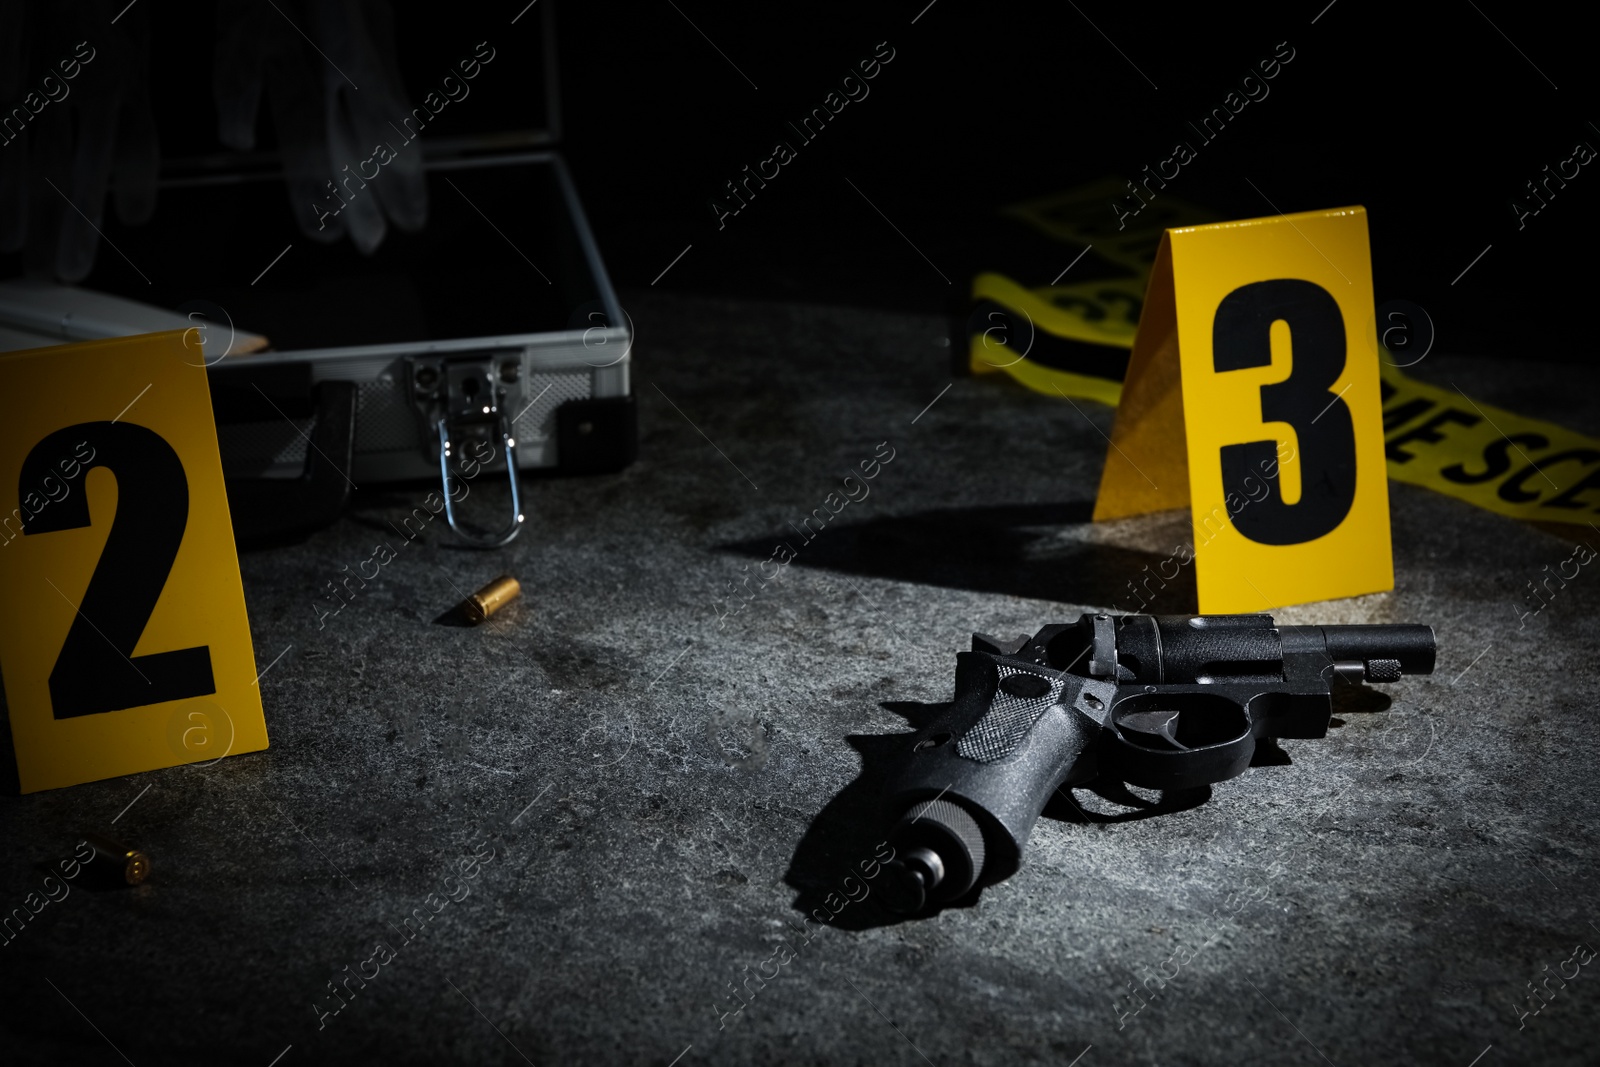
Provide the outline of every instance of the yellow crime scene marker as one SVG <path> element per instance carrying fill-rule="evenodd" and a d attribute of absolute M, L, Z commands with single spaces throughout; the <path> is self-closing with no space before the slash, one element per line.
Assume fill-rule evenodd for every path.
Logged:
<path fill-rule="evenodd" d="M 7 386 L 0 412 L 0 660 L 21 791 L 29 792 L 267 748 L 267 736 L 204 363 L 178 331 L 0 355 L 0 374 Z"/>
<path fill-rule="evenodd" d="M 1370 263 L 1365 209 L 1347 208 L 1169 229 L 1160 240 L 1121 396 L 1094 514 L 1100 520 L 1188 506 L 1192 517 L 1199 612 L 1251 612 L 1390 589 L 1393 581 L 1383 418 Z"/>
<path fill-rule="evenodd" d="M 1017 227 L 1003 231 L 1007 242 L 993 254 L 995 268 L 974 276 L 964 368 L 973 374 L 1009 378 L 1042 395 L 1120 405 L 1131 373 L 1129 352 L 1141 328 L 1149 274 L 1167 232 L 1187 234 L 1217 220 L 1206 209 L 1169 197 L 1147 206 L 1128 227 L 1106 210 L 1106 200 L 1120 198 L 1127 183 L 1107 180 L 1008 206 L 1001 215 Z M 1391 301 L 1377 309 L 1384 322 L 1370 321 L 1358 327 L 1345 315 L 1347 335 L 1377 352 L 1388 477 L 1421 486 L 1510 518 L 1566 525 L 1566 537 L 1600 534 L 1600 439 L 1479 401 L 1455 385 L 1443 367 L 1425 366 L 1422 373 L 1445 376 L 1438 385 L 1419 380 L 1402 370 L 1419 364 L 1435 344 L 1427 312 L 1406 301 Z M 1101 515 L 1132 514 L 1164 501 L 1168 507 L 1189 507 L 1186 472 L 1160 492 L 1139 477 L 1117 487 L 1117 499 L 1105 501 Z M 1168 410 L 1165 443 L 1187 470 L 1189 439 L 1181 421 Z M 1225 506 L 1203 516 L 1196 536 L 1203 543 L 1230 518 Z M 1341 263 L 1344 277 L 1328 283 L 1331 292 L 1347 292 L 1357 276 Z M 1133 403 L 1147 408 L 1165 394 L 1146 385 Z M 1287 458 L 1295 447 L 1288 423 L 1275 427 Z M 1250 507 L 1262 487 L 1253 481 L 1235 502 Z M 1161 328 L 1170 334 L 1175 310 L 1167 308 Z M 1420 341 L 1409 336 L 1412 327 L 1427 323 Z M 1130 425 L 1151 415 L 1143 409 L 1129 417 Z M 1180 373 L 1169 356 L 1165 373 Z M 1092 277 L 1068 281 L 1087 270 Z"/>

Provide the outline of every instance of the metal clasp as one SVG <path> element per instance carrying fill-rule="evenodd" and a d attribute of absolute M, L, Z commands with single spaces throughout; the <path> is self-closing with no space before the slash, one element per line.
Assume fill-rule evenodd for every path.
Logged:
<path fill-rule="evenodd" d="M 473 547 L 492 548 L 503 546 L 516 537 L 524 520 L 509 410 L 520 399 L 520 354 L 475 355 L 464 357 L 417 356 L 406 359 L 410 398 L 418 418 L 425 453 L 429 458 L 437 450 L 448 525 L 462 540 Z M 500 533 L 475 531 L 458 519 L 451 487 L 450 463 L 458 448 L 475 441 L 493 446 L 497 438 L 503 452 L 511 491 L 511 519 Z"/>

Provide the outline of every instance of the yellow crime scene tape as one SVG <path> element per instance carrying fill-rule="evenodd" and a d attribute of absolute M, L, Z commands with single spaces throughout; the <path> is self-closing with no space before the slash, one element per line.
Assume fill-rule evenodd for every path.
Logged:
<path fill-rule="evenodd" d="M 1547 421 L 1531 418 L 1476 401 L 1460 391 L 1436 387 L 1408 377 L 1393 366 L 1381 367 L 1387 466 L 1390 478 L 1433 489 L 1502 515 L 1533 521 L 1594 524 L 1600 513 L 1600 441 Z"/>
<path fill-rule="evenodd" d="M 1030 389 L 1047 394 L 1091 399 L 1116 405 L 1142 307 L 1147 277 L 1163 232 L 1169 227 L 1198 225 L 1217 220 L 1215 215 L 1177 198 L 1164 196 L 1121 224 L 1106 205 L 1128 195 L 1127 183 L 1108 177 L 1077 188 L 1013 204 L 1000 211 L 1002 218 L 1021 225 L 994 251 L 1016 261 L 1032 259 L 1036 269 L 1070 259 L 1050 285 L 1027 285 L 1006 274 L 988 270 L 974 277 L 968 335 L 968 370 L 975 375 L 1005 373 Z M 1079 249 L 1076 257 L 1063 256 L 1058 249 L 1062 244 Z M 1079 266 L 1079 261 L 1092 252 L 1095 262 Z M 1060 285 L 1061 278 L 1071 272 L 1075 280 Z"/>
<path fill-rule="evenodd" d="M 1003 374 L 1038 393 L 1117 405 L 1139 318 L 1149 266 L 1164 228 L 1211 221 L 1210 214 L 1170 197 L 1158 213 L 1154 203 L 1138 216 L 1139 227 L 1117 231 L 1107 203 L 1125 194 L 1121 183 L 1109 178 L 1082 188 L 1010 206 L 1001 213 L 1055 240 L 1092 252 L 1106 263 L 1135 273 L 1062 284 L 1028 286 L 994 270 L 976 274 L 972 289 L 973 310 L 968 326 L 968 368 L 976 376 Z M 1437 387 L 1412 378 L 1384 358 L 1380 364 L 1388 474 L 1392 479 L 1429 488 L 1507 517 L 1536 521 L 1586 524 L 1600 528 L 1600 439 L 1479 402 L 1459 391 Z"/>
<path fill-rule="evenodd" d="M 1034 391 L 1090 398 L 1113 406 L 1117 403 L 1143 300 L 1144 280 L 1130 277 L 1029 289 L 998 273 L 982 273 L 974 281 L 972 331 L 969 337 L 969 368 L 974 375 L 1006 373 Z"/>

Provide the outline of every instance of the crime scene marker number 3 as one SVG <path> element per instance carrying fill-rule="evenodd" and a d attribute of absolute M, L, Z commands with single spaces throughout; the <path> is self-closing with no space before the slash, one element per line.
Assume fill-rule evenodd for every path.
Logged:
<path fill-rule="evenodd" d="M 1324 287 L 1304 279 L 1275 279 L 1246 284 L 1230 292 L 1218 305 L 1213 326 L 1213 361 L 1217 373 L 1271 365 L 1270 330 L 1275 320 L 1285 321 L 1293 341 L 1291 372 L 1286 380 L 1260 386 L 1260 409 L 1263 422 L 1288 422 L 1297 437 L 1302 474 L 1300 500 L 1292 506 L 1284 501 L 1275 462 L 1277 442 L 1263 440 L 1221 447 L 1223 486 L 1240 486 L 1256 473 L 1275 468 L 1266 480 L 1268 496 L 1234 516 L 1235 526 L 1244 537 L 1261 544 L 1292 545 L 1314 540 L 1336 529 L 1349 513 L 1356 491 L 1356 446 L 1351 412 L 1332 387 L 1345 370 L 1346 338 L 1340 306 Z"/>

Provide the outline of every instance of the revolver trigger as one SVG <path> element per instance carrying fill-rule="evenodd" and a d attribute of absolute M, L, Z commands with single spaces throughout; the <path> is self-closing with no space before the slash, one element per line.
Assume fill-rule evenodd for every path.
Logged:
<path fill-rule="evenodd" d="M 1158 737 L 1165 741 L 1175 749 L 1189 752 L 1189 748 L 1178 741 L 1175 735 L 1180 712 L 1173 710 L 1158 710 L 1132 713 L 1121 718 L 1118 725 L 1125 730 L 1130 730 L 1149 736 Z"/>

